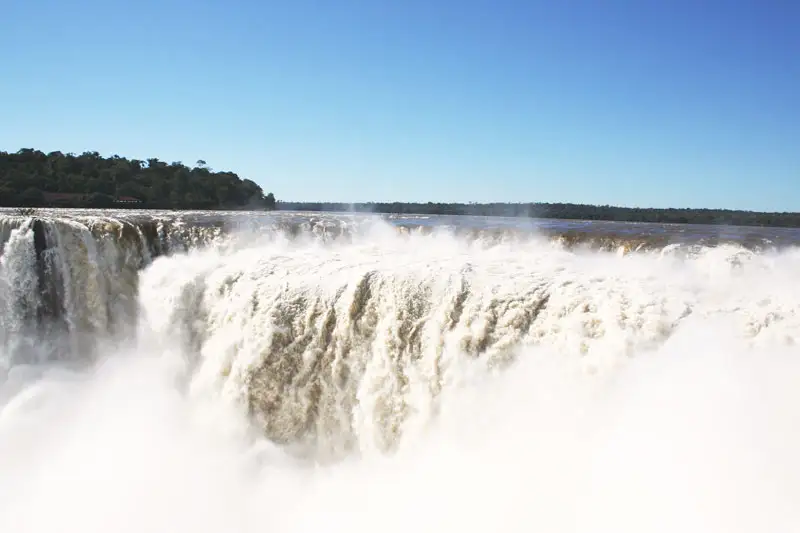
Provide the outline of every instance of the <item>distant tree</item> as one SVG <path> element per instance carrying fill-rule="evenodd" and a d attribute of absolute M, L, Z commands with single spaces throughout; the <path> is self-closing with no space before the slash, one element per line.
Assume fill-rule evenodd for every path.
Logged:
<path fill-rule="evenodd" d="M 17 195 L 14 189 L 5 184 L 0 184 L 0 205 L 7 206 L 12 206 L 16 205 L 16 197 Z"/>
<path fill-rule="evenodd" d="M 274 194 L 270 192 L 266 195 L 265 200 L 265 208 L 268 210 L 274 210 L 276 207 L 276 200 Z"/>
<path fill-rule="evenodd" d="M 19 206 L 28 207 L 38 207 L 43 205 L 44 201 L 44 196 L 42 191 L 33 187 L 29 187 L 17 195 L 15 203 Z"/>
<path fill-rule="evenodd" d="M 123 182 L 117 189 L 116 192 L 118 196 L 123 196 L 130 197 L 138 199 L 142 199 L 147 196 L 146 189 L 139 184 L 133 181 Z"/>
<path fill-rule="evenodd" d="M 87 207 L 96 208 L 110 208 L 114 206 L 115 201 L 113 197 L 106 194 L 100 193 L 94 193 L 90 194 L 87 200 Z"/>
<path fill-rule="evenodd" d="M 282 210 L 328 211 L 349 211 L 375 213 L 456 215 L 493 216 L 596 221 L 622 221 L 666 223 L 723 224 L 750 226 L 800 227 L 800 213 L 769 213 L 716 209 L 666 209 L 636 208 L 559 203 L 490 203 L 486 204 L 474 203 L 363 203 L 355 204 L 304 202 L 281 202 L 278 207 Z"/>
<path fill-rule="evenodd" d="M 250 180 L 243 180 L 234 172 L 214 172 L 205 167 L 205 161 L 199 159 L 204 168 L 189 168 L 178 161 L 168 164 L 154 157 L 146 160 L 127 159 L 115 154 L 105 159 L 97 152 L 88 151 L 78 155 L 56 151 L 47 154 L 30 148 L 24 148 L 15 153 L 0 152 L 0 206 L 32 206 L 53 205 L 79 207 L 93 206 L 102 207 L 118 206 L 151 208 L 206 209 L 266 208 L 270 204 L 265 197 L 262 188 Z M 138 199 L 138 203 L 116 204 L 114 197 L 126 196 Z M 56 195 L 44 193 L 61 193 Z"/>

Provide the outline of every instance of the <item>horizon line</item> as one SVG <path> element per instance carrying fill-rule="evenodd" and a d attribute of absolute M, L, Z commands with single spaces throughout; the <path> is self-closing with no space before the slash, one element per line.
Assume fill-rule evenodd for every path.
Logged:
<path fill-rule="evenodd" d="M 554 206 L 569 206 L 629 210 L 662 211 L 719 211 L 735 213 L 770 214 L 782 215 L 793 214 L 800 214 L 800 211 L 768 211 L 749 209 L 738 209 L 722 207 L 653 207 L 592 203 L 586 203 L 562 201 L 555 202 L 549 201 L 504 201 L 482 202 L 440 201 L 361 201 L 357 202 L 339 201 L 312 201 L 284 200 L 276 199 L 276 205 L 283 204 L 307 204 L 334 205 L 357 205 L 402 204 L 411 206 L 418 205 L 430 205 L 473 206 L 477 207 L 486 206 L 520 206 L 524 205 L 539 206 L 549 205 Z"/>

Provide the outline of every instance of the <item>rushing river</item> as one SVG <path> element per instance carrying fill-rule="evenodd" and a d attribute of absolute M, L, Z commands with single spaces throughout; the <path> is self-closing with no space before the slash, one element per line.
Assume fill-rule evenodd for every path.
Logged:
<path fill-rule="evenodd" d="M 40 210 L 31 218 L 0 210 L 0 532 L 405 532 L 748 532 L 800 530 L 800 267 L 798 230 L 479 218 L 289 213 L 245 213 Z"/>

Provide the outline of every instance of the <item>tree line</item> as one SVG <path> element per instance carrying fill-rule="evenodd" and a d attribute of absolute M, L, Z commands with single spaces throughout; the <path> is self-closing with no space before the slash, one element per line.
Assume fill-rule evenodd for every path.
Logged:
<path fill-rule="evenodd" d="M 46 154 L 35 149 L 22 149 L 14 153 L 0 152 L 0 207 L 95 207 L 100 208 L 123 207 L 163 209 L 274 209 L 276 203 L 273 193 L 265 194 L 259 185 L 248 179 L 242 179 L 235 173 L 227 171 L 214 171 L 201 160 L 192 168 L 180 162 L 167 163 L 156 158 L 144 160 L 130 159 L 116 155 L 104 158 L 97 152 L 85 152 L 79 155 L 54 151 Z"/>
<path fill-rule="evenodd" d="M 79 155 L 56 151 L 48 153 L 26 148 L 13 153 L 0 151 L 0 207 L 121 207 L 163 209 L 251 209 L 400 214 L 529 217 L 533 218 L 666 223 L 717 224 L 756 226 L 800 227 L 800 213 L 684 208 L 660 209 L 562 203 L 410 203 L 406 202 L 374 203 L 277 202 L 273 193 L 264 194 L 261 186 L 230 171 L 214 171 L 201 159 L 192 168 L 180 162 L 167 163 L 156 158 L 138 160 L 118 156 L 102 157 L 98 152 L 85 152 Z"/>
<path fill-rule="evenodd" d="M 276 208 L 285 210 L 401 214 L 524 217 L 550 219 L 663 223 L 757 226 L 800 227 L 800 213 L 786 212 L 760 212 L 737 210 L 680 208 L 641 208 L 563 203 L 431 203 L 359 203 L 355 204 L 314 202 L 279 202 Z"/>

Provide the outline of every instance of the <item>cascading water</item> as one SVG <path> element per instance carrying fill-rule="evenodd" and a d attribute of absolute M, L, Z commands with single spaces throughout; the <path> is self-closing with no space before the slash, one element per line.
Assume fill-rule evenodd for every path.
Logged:
<path fill-rule="evenodd" d="M 47 212 L 33 218 L 1 217 L 0 295 L 3 312 L 0 390 L 0 531 L 483 531 L 614 532 L 791 530 L 800 525 L 795 499 L 800 489 L 800 392 L 798 253 L 786 234 L 748 236 L 741 242 L 672 239 L 668 234 L 527 233 L 497 228 L 447 231 L 349 216 L 268 215 L 260 218 L 213 214 Z"/>
<path fill-rule="evenodd" d="M 2 358 L 8 363 L 19 357 L 36 357 L 48 360 L 75 355 L 84 357 L 98 338 L 115 336 L 121 328 L 128 337 L 137 321 L 137 291 L 139 271 L 156 257 L 174 249 L 184 250 L 211 240 L 220 235 L 215 229 L 171 227 L 167 221 L 152 220 L 134 221 L 94 216 L 74 217 L 43 216 L 39 217 L 6 217 L 2 219 L 3 254 L 0 260 L 4 289 L 0 297 L 6 310 L 3 316 L 4 353 Z M 35 341 L 36 350 L 24 349 L 22 354 L 17 350 Z"/>

